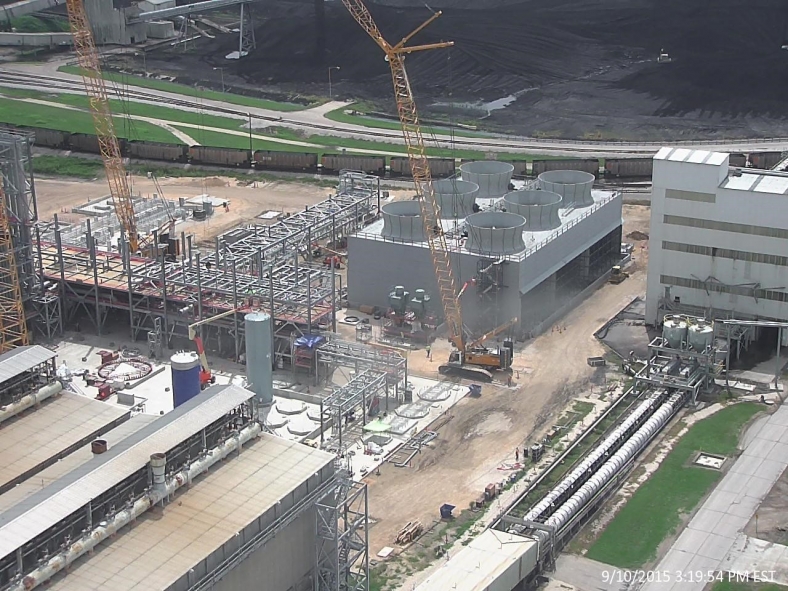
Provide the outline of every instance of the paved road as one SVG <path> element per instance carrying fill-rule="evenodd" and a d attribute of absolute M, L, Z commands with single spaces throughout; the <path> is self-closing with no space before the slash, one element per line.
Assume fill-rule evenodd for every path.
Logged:
<path fill-rule="evenodd" d="M 248 113 L 256 117 L 270 120 L 271 125 L 304 130 L 317 134 L 402 144 L 401 133 L 395 130 L 374 129 L 352 124 L 334 122 L 325 117 L 326 112 L 342 107 L 346 103 L 332 102 L 314 108 L 285 113 L 273 110 L 231 105 L 220 101 L 201 99 L 145 88 L 146 93 L 165 100 L 186 101 L 192 103 L 179 108 L 191 110 L 199 108 L 208 113 L 215 109 L 218 115 L 229 116 L 225 111 L 229 108 L 238 110 L 238 116 L 244 116 Z M 661 147 L 659 143 L 633 143 L 562 140 L 550 140 L 531 138 L 479 138 L 457 137 L 452 141 L 457 149 L 476 150 L 490 152 L 502 151 L 532 153 L 561 156 L 590 156 L 603 157 L 626 156 L 651 156 Z M 788 138 L 770 140 L 740 140 L 716 142 L 680 142 L 682 146 L 730 152 L 748 152 L 762 150 L 788 150 Z M 56 71 L 71 58 L 38 64 L 22 63 L 7 64 L 0 70 L 0 74 L 29 74 L 41 76 L 49 76 L 73 83 L 81 81 L 78 76 Z M 432 143 L 445 148 L 451 148 L 451 138 L 445 135 L 438 135 Z M 36 81 L 23 84 L 13 84 L 18 87 L 36 88 Z"/>

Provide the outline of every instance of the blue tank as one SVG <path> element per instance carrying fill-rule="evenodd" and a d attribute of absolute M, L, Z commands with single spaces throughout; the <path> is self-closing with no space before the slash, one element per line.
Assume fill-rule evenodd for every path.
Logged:
<path fill-rule="evenodd" d="M 201 390 L 200 381 L 200 360 L 195 352 L 179 352 L 171 356 L 173 406 L 176 408 L 199 394 Z"/>

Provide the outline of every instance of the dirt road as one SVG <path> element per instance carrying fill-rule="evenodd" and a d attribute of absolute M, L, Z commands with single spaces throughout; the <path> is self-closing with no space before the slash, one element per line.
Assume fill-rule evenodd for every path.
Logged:
<path fill-rule="evenodd" d="M 245 186 L 236 179 L 216 176 L 201 178 L 160 178 L 159 182 L 166 198 L 176 202 L 181 196 L 187 199 L 200 195 L 207 194 L 230 202 L 229 213 L 218 208 L 213 216 L 204 222 L 189 221 L 178 226 L 178 230 L 195 234 L 197 242 L 210 242 L 216 236 L 236 226 L 250 222 L 257 216 L 266 211 L 295 212 L 323 200 L 333 191 L 329 188 L 278 181 L 257 182 L 251 186 Z M 102 178 L 92 181 L 75 181 L 56 179 L 36 178 L 36 194 L 40 220 L 47 220 L 57 212 L 63 221 L 77 222 L 85 218 L 81 215 L 69 213 L 72 208 L 108 196 L 107 182 Z M 142 177 L 133 177 L 133 194 L 150 197 L 158 193 L 152 180 Z"/>
<path fill-rule="evenodd" d="M 481 494 L 486 484 L 502 480 L 505 473 L 498 470 L 503 461 L 514 461 L 514 449 L 527 441 L 535 429 L 551 427 L 550 417 L 556 418 L 566 404 L 589 388 L 595 371 L 586 364 L 586 357 L 603 354 L 604 350 L 592 335 L 597 329 L 637 296 L 645 295 L 647 252 L 636 246 L 636 261 L 630 269 L 632 276 L 620 285 L 605 285 L 562 320 L 563 332 L 547 333 L 530 342 L 516 354 L 514 365 L 520 374 L 512 388 L 484 385 L 481 398 L 463 400 L 449 411 L 451 418 L 441 429 L 435 445 L 416 459 L 413 468 L 398 468 L 386 463 L 381 468 L 381 476 L 369 476 L 370 516 L 375 523 L 370 530 L 370 552 L 375 555 L 383 546 L 392 545 L 397 531 L 410 520 L 417 519 L 427 525 L 438 517 L 440 504 L 451 503 L 463 510 Z M 428 361 L 422 350 L 412 353 L 408 361 L 410 371 L 420 374 L 436 373 L 438 362 L 448 355 L 448 344 L 439 341 L 432 347 L 433 363 Z M 635 230 L 648 233 L 648 208 L 640 206 L 625 206 L 624 235 Z"/>

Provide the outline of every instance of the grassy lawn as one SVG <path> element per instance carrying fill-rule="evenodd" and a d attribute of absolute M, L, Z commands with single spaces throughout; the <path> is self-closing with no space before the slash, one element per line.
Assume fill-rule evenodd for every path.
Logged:
<path fill-rule="evenodd" d="M 69 157 L 42 155 L 33 158 L 33 168 L 36 175 L 60 176 L 84 179 L 92 179 L 102 174 L 104 169 L 103 164 L 100 160 L 96 160 L 74 157 Z"/>
<path fill-rule="evenodd" d="M 398 121 L 385 119 L 362 115 L 350 114 L 344 111 L 363 109 L 363 105 L 356 104 L 331 111 L 326 113 L 325 117 L 333 121 L 341 123 L 352 124 L 371 128 L 393 130 L 399 131 L 401 128 Z M 438 127 L 421 124 L 426 137 L 434 133 L 448 135 L 451 131 L 449 127 Z M 454 129 L 454 135 L 460 137 L 491 137 L 487 134 L 461 129 Z"/>
<path fill-rule="evenodd" d="M 729 581 L 719 581 L 712 586 L 712 591 L 786 591 L 788 587 L 772 583 L 745 583 Z M 726 576 L 723 572 L 723 578 Z"/>
<path fill-rule="evenodd" d="M 150 78 L 141 77 L 111 72 L 105 72 L 103 75 L 104 79 L 118 84 L 146 88 L 195 97 L 225 102 L 234 105 L 280 111 L 285 112 L 303 110 L 306 106 L 293 103 L 280 102 L 234 94 L 196 88 L 182 84 Z M 58 70 L 65 73 L 81 75 L 79 66 L 61 66 Z"/>
<path fill-rule="evenodd" d="M 33 107 L 22 100 L 0 98 L 0 122 L 16 125 L 39 127 L 76 133 L 96 134 L 91 115 L 87 112 L 59 108 L 54 106 L 38 105 Z M 120 137 L 130 139 L 144 139 L 150 141 L 169 143 L 181 143 L 171 133 L 155 125 L 137 120 L 132 126 L 127 125 L 122 117 L 114 117 L 116 134 Z"/>
<path fill-rule="evenodd" d="M 722 472 L 686 465 L 693 454 L 702 451 L 729 456 L 735 453 L 741 429 L 762 407 L 754 403 L 742 403 L 729 406 L 692 426 L 665 459 L 655 473 L 636 492 L 590 548 L 586 557 L 622 568 L 639 568 L 654 559 L 659 545 L 664 539 L 676 531 L 682 516 L 690 514 L 721 477 Z"/>

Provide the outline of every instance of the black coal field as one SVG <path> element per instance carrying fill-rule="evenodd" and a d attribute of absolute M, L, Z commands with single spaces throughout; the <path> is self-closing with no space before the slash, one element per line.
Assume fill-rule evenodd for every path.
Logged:
<path fill-rule="evenodd" d="M 442 9 L 444 14 L 414 39 L 412 44 L 454 40 L 454 47 L 409 55 L 406 63 L 419 106 L 425 113 L 452 113 L 457 120 L 481 119 L 486 127 L 519 134 L 570 138 L 648 140 L 788 136 L 788 51 L 780 49 L 786 40 L 787 0 L 457 0 L 430 0 L 428 9 L 422 0 L 382 0 L 366 3 L 387 40 L 397 41 L 431 15 L 430 9 Z M 327 67 L 340 67 L 332 73 L 336 97 L 368 101 L 393 112 L 389 71 L 381 51 L 352 18 L 339 0 L 325 1 L 325 52 L 318 52 L 313 0 L 263 3 L 257 12 L 256 51 L 230 68 L 248 84 L 319 92 L 327 83 Z M 217 67 L 237 41 L 229 36 L 217 39 L 209 52 L 196 59 Z"/>

